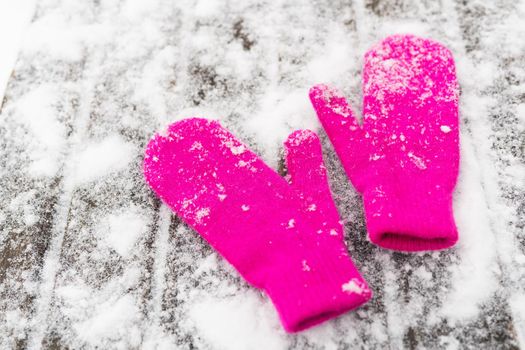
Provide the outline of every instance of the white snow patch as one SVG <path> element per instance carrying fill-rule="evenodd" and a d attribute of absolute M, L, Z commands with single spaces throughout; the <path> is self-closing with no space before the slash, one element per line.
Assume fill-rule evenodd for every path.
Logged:
<path fill-rule="evenodd" d="M 132 346 L 137 347 L 140 345 L 141 337 L 140 329 L 134 324 L 141 318 L 139 309 L 133 297 L 129 295 L 125 295 L 115 301 L 108 301 L 100 304 L 92 317 L 74 326 L 77 333 L 80 338 L 87 343 L 94 346 L 103 346 L 105 340 L 111 340 L 124 339 Z"/>
<path fill-rule="evenodd" d="M 152 59 L 145 64 L 140 78 L 137 78 L 136 85 L 133 90 L 132 100 L 138 103 L 145 103 L 154 115 L 166 116 L 162 118 L 167 118 L 167 91 L 173 79 L 171 73 L 177 53 L 174 47 L 168 45 L 153 55 Z M 135 121 L 130 118 L 124 117 L 124 121 L 129 125 L 133 125 Z M 192 113 L 187 114 L 182 111 L 178 112 L 181 117 L 192 115 Z M 174 121 L 173 118 L 168 118 L 170 123 Z M 167 131 L 167 128 L 162 129 Z M 203 111 L 199 111 L 201 114 Z"/>
<path fill-rule="evenodd" d="M 198 150 L 202 150 L 203 148 L 202 144 L 198 141 L 195 141 L 191 146 L 189 150 L 191 151 Z"/>
<path fill-rule="evenodd" d="M 405 317 L 403 317 L 406 312 L 405 307 L 399 301 L 399 285 L 398 276 L 392 266 L 392 262 L 391 257 L 383 253 L 378 257 L 386 267 L 384 273 L 384 302 L 386 314 L 387 329 L 388 331 L 390 344 L 398 348 L 402 348 L 402 340 L 406 326 L 407 321 Z"/>
<path fill-rule="evenodd" d="M 246 151 L 245 146 L 241 145 L 236 147 L 231 147 L 230 149 L 233 155 L 239 155 Z"/>
<path fill-rule="evenodd" d="M 517 255 L 516 253 L 515 259 L 516 263 L 520 265 L 525 265 L 525 254 L 519 253 Z"/>
<path fill-rule="evenodd" d="M 349 294 L 354 294 L 352 293 L 358 294 L 362 294 L 366 291 L 368 290 L 364 284 L 359 280 L 355 278 L 354 278 L 349 281 L 341 286 L 343 292 L 345 292 Z"/>
<path fill-rule="evenodd" d="M 219 264 L 217 254 L 214 252 L 210 254 L 207 257 L 200 261 L 199 265 L 195 271 L 194 274 L 199 277 L 202 273 L 209 272 L 217 269 Z M 186 234 L 188 233 L 183 233 Z"/>
<path fill-rule="evenodd" d="M 140 345 L 142 334 L 140 326 L 145 321 L 139 308 L 140 302 L 129 290 L 135 290 L 140 282 L 142 268 L 134 262 L 130 262 L 126 266 L 123 273 L 108 279 L 105 283 L 93 287 L 77 275 L 71 274 L 67 282 L 59 279 L 55 291 L 57 311 L 60 316 L 67 319 L 71 328 L 70 332 L 75 335 L 75 347 L 90 347 L 107 348 L 109 343 L 116 348 L 136 348 Z"/>
<path fill-rule="evenodd" d="M 416 155 L 412 152 L 408 152 L 408 154 L 407 154 L 410 159 L 416 166 L 418 168 L 422 170 L 426 169 L 427 167 L 425 162 L 424 159 Z"/>
<path fill-rule="evenodd" d="M 131 251 L 138 240 L 147 230 L 147 220 L 145 215 L 136 207 L 132 207 L 120 213 L 111 214 L 106 218 L 108 229 L 105 239 L 107 244 L 119 254 L 125 258 L 129 257 Z"/>
<path fill-rule="evenodd" d="M 481 176 L 483 172 L 477 160 L 473 144 L 470 136 L 462 134 L 462 138 L 460 173 L 454 199 L 454 213 L 459 234 L 457 249 L 461 259 L 461 264 L 452 267 L 452 289 L 443 304 L 442 313 L 452 322 L 460 320 L 470 319 L 478 315 L 480 304 L 489 298 L 498 285 L 492 269 L 496 255 L 496 244 L 494 236 L 491 231 L 490 212 L 486 202 L 485 192 Z M 464 105 L 472 115 L 483 114 L 485 109 L 483 99 L 472 96 L 463 96 Z"/>
<path fill-rule="evenodd" d="M 521 293 L 520 294 L 516 294 L 511 297 L 509 301 L 510 307 L 511 312 L 513 320 L 513 324 L 516 331 L 518 340 L 521 348 L 525 347 L 525 294 Z"/>
<path fill-rule="evenodd" d="M 223 4 L 221 1 L 215 0 L 199 0 L 194 7 L 192 12 L 195 16 L 202 17 L 210 17 L 218 14 L 220 9 Z"/>
<path fill-rule="evenodd" d="M 380 319 L 375 319 L 370 326 L 370 329 L 371 333 L 375 339 L 381 342 L 387 342 L 388 340 L 388 334 L 387 330 L 385 326 L 381 321 Z"/>
<path fill-rule="evenodd" d="M 306 260 L 302 260 L 302 270 L 307 272 L 310 271 L 311 271 L 311 269 Z"/>
<path fill-rule="evenodd" d="M 189 317 L 194 324 L 199 335 L 215 349 L 234 350 L 252 349 L 256 350 L 277 349 L 286 349 L 288 345 L 287 338 L 278 320 L 277 314 L 268 300 L 264 300 L 252 290 L 245 293 L 239 293 L 232 297 L 216 298 L 208 297 L 192 305 L 189 311 Z"/>
<path fill-rule="evenodd" d="M 444 349 L 449 350 L 457 350 L 461 348 L 461 345 L 460 341 L 453 336 L 440 336 L 439 339 L 440 346 Z"/>
<path fill-rule="evenodd" d="M 23 221 L 26 226 L 30 226 L 35 224 L 38 220 L 38 216 L 35 212 L 36 209 L 33 203 L 37 194 L 35 190 L 30 190 L 19 194 L 9 202 L 9 204 L 7 207 L 15 216 L 22 217 Z"/>
<path fill-rule="evenodd" d="M 255 113 L 248 118 L 244 124 L 249 132 L 255 136 L 255 140 L 263 152 L 261 156 L 268 165 L 276 168 L 278 159 L 277 155 L 282 143 L 287 137 L 290 132 L 297 129 L 305 129 L 316 130 L 319 126 L 315 112 L 308 98 L 308 90 L 305 88 L 290 91 L 289 89 L 276 86 L 269 90 L 260 99 L 260 104 Z"/>
<path fill-rule="evenodd" d="M 77 158 L 77 165 L 75 171 L 75 178 L 77 183 L 86 183 L 103 177 L 111 173 L 125 169 L 132 160 L 135 153 L 135 147 L 131 144 L 127 142 L 119 135 L 113 135 L 107 137 L 101 141 L 88 143 L 85 147 L 79 154 Z"/>
<path fill-rule="evenodd" d="M 29 322 L 28 318 L 23 314 L 21 310 L 17 309 L 13 309 L 9 310 L 3 311 L 4 323 L 6 327 L 12 331 L 11 335 L 21 338 L 23 338 L 26 331 L 26 327 L 28 326 Z"/>
<path fill-rule="evenodd" d="M 210 212 L 210 208 L 205 207 L 207 208 L 202 208 L 198 209 L 195 213 L 195 219 L 197 223 L 201 223 L 203 218 L 205 218 L 209 216 Z"/>
<path fill-rule="evenodd" d="M 0 56 L 0 102 L 3 98 L 4 94 L 4 89 L 11 74 L 22 40 L 26 28 L 34 11 L 36 0 L 19 0 L 17 1 L 0 1 L 0 42 L 2 45 L 2 53 Z"/>
<path fill-rule="evenodd" d="M 348 33 L 339 26 L 332 25 L 329 33 L 330 40 L 326 41 L 324 47 L 318 51 L 320 54 L 316 56 L 310 61 L 306 67 L 307 78 L 311 85 L 323 82 L 335 81 L 346 72 L 355 69 L 356 62 L 349 58 L 353 49 L 351 41 L 348 40 Z"/>
<path fill-rule="evenodd" d="M 58 101 L 58 97 L 59 91 L 57 85 L 47 84 L 45 85 L 39 85 L 25 94 L 18 100 L 14 109 L 15 113 L 14 117 L 29 130 L 31 137 L 28 153 L 31 159 L 31 163 L 29 166 L 29 173 L 34 176 L 51 176 L 55 175 L 59 167 L 59 162 L 65 142 L 66 134 L 66 127 L 64 123 L 58 120 L 55 105 Z"/>
<path fill-rule="evenodd" d="M 337 336 L 337 327 L 334 327 L 334 322 L 329 321 L 303 331 L 301 331 L 300 335 L 306 338 L 308 343 L 313 349 L 334 350 L 340 349 L 340 337 Z M 346 327 L 354 327 L 355 324 L 349 313 L 340 317 L 341 323 L 344 323 Z M 358 332 L 349 332 L 345 337 L 345 342 L 355 344 L 358 340 L 356 338 Z"/>
<path fill-rule="evenodd" d="M 151 15 L 151 13 L 158 9 L 158 2 L 154 1 L 150 1 L 146 2 L 139 0 L 128 0 L 123 3 L 122 7 L 121 12 L 124 18 L 128 20 L 132 20 L 141 21 L 143 20 L 145 16 Z"/>
<path fill-rule="evenodd" d="M 316 211 L 317 207 L 316 204 L 311 204 L 307 207 L 307 211 L 314 212 L 312 211 Z"/>
<path fill-rule="evenodd" d="M 440 129 L 443 133 L 449 133 L 451 130 L 452 129 L 448 126 L 446 125 L 442 125 L 441 124 Z"/>
<path fill-rule="evenodd" d="M 22 48 L 24 52 L 28 54 L 43 55 L 49 56 L 54 59 L 74 62 L 83 59 L 84 50 L 87 46 L 96 45 L 102 45 L 113 37 L 112 26 L 98 23 L 94 24 L 82 22 L 77 19 L 70 18 L 66 20 L 67 16 L 62 15 L 62 8 L 52 11 L 46 11 L 46 14 L 30 24 L 25 35 Z M 88 12 L 90 10 L 87 3 L 78 2 L 76 10 Z"/>
<path fill-rule="evenodd" d="M 428 24 L 420 20 L 416 20 L 408 18 L 402 19 L 392 18 L 394 19 L 389 19 L 381 20 L 377 25 L 379 26 L 377 36 L 378 37 L 386 37 L 395 33 L 408 33 L 424 37 L 428 37 L 431 30 Z"/>

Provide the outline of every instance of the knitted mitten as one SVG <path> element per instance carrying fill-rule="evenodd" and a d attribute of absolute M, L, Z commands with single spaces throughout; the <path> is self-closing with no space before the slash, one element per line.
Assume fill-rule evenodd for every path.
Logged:
<path fill-rule="evenodd" d="M 395 35 L 387 38 L 366 53 L 363 76 L 363 124 L 359 124 L 343 96 L 336 90 L 323 85 L 313 87 L 310 92 L 311 101 L 353 185 L 363 196 L 367 227 L 371 241 L 382 247 L 405 251 L 414 251 L 440 249 L 452 246 L 457 240 L 457 231 L 452 212 L 452 194 L 457 178 L 459 161 L 458 132 L 458 87 L 452 53 L 439 43 L 409 35 Z"/>
<path fill-rule="evenodd" d="M 313 132 L 299 131 L 292 134 L 285 144 L 290 180 L 289 184 L 217 122 L 193 118 L 173 123 L 165 135 L 156 135 L 147 147 L 144 165 L 144 172 L 147 182 L 160 198 L 217 250 L 252 285 L 265 291 L 273 302 L 287 331 L 299 331 L 356 308 L 370 299 L 371 293 L 349 257 L 343 241 L 342 228 L 337 211 L 331 197 L 318 138 Z"/>

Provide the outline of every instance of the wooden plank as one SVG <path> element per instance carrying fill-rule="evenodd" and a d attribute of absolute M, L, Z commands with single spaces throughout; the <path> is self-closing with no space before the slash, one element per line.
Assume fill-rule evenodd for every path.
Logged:
<path fill-rule="evenodd" d="M 73 117 L 78 111 L 79 97 L 74 87 L 78 80 L 82 67 L 81 62 L 71 64 L 65 63 L 59 67 L 54 66 L 55 62 L 44 56 L 35 61 L 32 55 L 22 52 L 10 80 L 2 103 L 0 131 L 2 142 L 0 153 L 1 170 L 0 183 L 0 193 L 3 199 L 0 212 L 1 219 L 0 230 L 0 310 L 1 347 L 12 348 L 26 348 L 31 325 L 31 317 L 35 311 L 34 301 L 38 294 L 38 285 L 42 271 L 45 254 L 51 240 L 51 234 L 54 223 L 60 189 L 63 179 L 62 165 L 63 159 L 63 148 L 67 142 L 67 137 L 72 127 Z M 64 134 L 64 145 L 56 145 L 46 139 L 46 135 L 38 129 L 50 120 L 59 123 L 58 128 L 51 131 Z M 31 118 L 41 118 L 42 123 L 32 123 Z M 53 113 L 54 117 L 50 118 L 49 113 Z"/>
<path fill-rule="evenodd" d="M 524 163 L 523 138 L 517 114 L 523 100 L 523 52 L 502 46 L 495 50 L 490 39 L 507 43 L 501 26 L 522 10 L 512 2 L 501 0 L 493 4 L 475 2 L 394 0 L 283 2 L 268 1 L 175 3 L 161 0 L 138 5 L 131 2 L 93 2 L 74 6 L 66 2 L 41 2 L 5 97 L 0 121 L 0 194 L 7 199 L 0 204 L 0 346 L 8 348 L 150 348 L 165 347 L 187 349 L 244 348 L 307 349 L 336 348 L 518 348 L 525 332 L 523 312 L 519 311 L 525 276 L 518 267 L 524 252 L 523 226 L 524 190 L 514 175 Z M 141 175 L 142 151 L 151 135 L 173 120 L 196 115 L 217 118 L 273 166 L 284 172 L 281 142 L 295 128 L 312 127 L 320 132 L 332 189 L 345 226 L 345 239 L 354 260 L 374 290 L 374 299 L 365 306 L 313 330 L 294 335 L 285 334 L 267 297 L 247 285 L 199 236 L 184 225 L 148 190 Z M 361 199 L 350 184 L 307 99 L 307 88 L 318 81 L 334 84 L 343 89 L 358 114 L 361 107 L 361 69 L 363 52 L 379 39 L 398 30 L 431 36 L 447 44 L 456 54 L 462 88 L 462 173 L 456 196 L 456 213 L 462 239 L 458 247 L 442 252 L 409 255 L 384 251 L 367 242 Z M 46 125 L 34 123 L 41 109 L 43 119 L 58 126 L 58 137 L 38 138 Z M 503 74 L 482 74 L 480 83 L 469 79 L 470 75 L 482 69 Z M 477 293 L 477 284 L 488 293 Z M 27 171 L 32 166 L 41 172 Z"/>

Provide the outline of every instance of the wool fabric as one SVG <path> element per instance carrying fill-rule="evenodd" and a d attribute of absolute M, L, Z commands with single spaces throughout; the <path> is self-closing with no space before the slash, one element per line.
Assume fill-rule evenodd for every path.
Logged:
<path fill-rule="evenodd" d="M 382 247 L 402 251 L 417 251 L 442 249 L 454 245 L 458 238 L 452 207 L 452 195 L 457 179 L 459 164 L 458 97 L 459 93 L 453 57 L 449 50 L 437 42 L 411 35 L 395 35 L 387 38 L 372 48 L 365 54 L 363 76 L 363 122 L 359 123 L 342 94 L 334 88 L 323 85 L 314 86 L 310 91 L 310 99 L 354 187 L 362 194 L 369 237 L 372 242 Z"/>
<path fill-rule="evenodd" d="M 289 183 L 280 176 L 217 122 L 196 118 L 191 118 L 173 123 L 164 134 L 157 134 L 147 146 L 144 163 L 144 172 L 147 182 L 158 196 L 183 220 L 207 241 L 252 285 L 265 291 L 275 306 L 285 329 L 290 332 L 301 331 L 359 306 L 371 299 L 371 292 L 351 260 L 343 240 L 343 228 L 331 195 L 317 135 L 307 130 L 295 131 L 285 142 L 286 160 L 289 172 Z"/>

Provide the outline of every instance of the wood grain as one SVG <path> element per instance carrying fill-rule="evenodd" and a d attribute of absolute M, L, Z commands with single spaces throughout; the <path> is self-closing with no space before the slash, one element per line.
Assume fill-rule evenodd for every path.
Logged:
<path fill-rule="evenodd" d="M 325 54 L 339 34 L 344 40 L 346 60 L 341 61 L 341 73 L 329 78 L 347 94 L 357 112 L 360 107 L 360 77 L 363 52 L 374 42 L 394 31 L 420 30 L 448 45 L 457 57 L 463 98 L 492 100 L 482 116 L 469 102 L 461 105 L 462 150 L 470 162 L 461 170 L 472 172 L 490 223 L 487 233 L 496 242 L 490 268 L 494 270 L 494 288 L 471 318 L 454 320 L 441 312 L 455 286 L 455 271 L 470 262 L 461 247 L 439 252 L 410 255 L 381 250 L 367 241 L 361 201 L 349 183 L 324 132 L 320 132 L 334 196 L 345 223 L 345 239 L 355 261 L 374 290 L 374 299 L 367 305 L 328 323 L 320 329 L 290 336 L 275 328 L 275 338 L 288 349 L 518 349 L 525 333 L 525 325 L 511 300 L 525 292 L 525 273 L 512 254 L 525 254 L 525 186 L 509 174 L 511 168 L 525 164 L 525 135 L 515 108 L 525 102 L 525 53 L 497 46 L 501 31 L 500 24 L 520 10 L 518 2 L 503 0 L 490 2 L 458 0 L 424 1 L 407 0 L 299 1 L 280 2 L 253 0 L 244 2 L 224 1 L 214 10 L 192 2 L 156 1 L 137 9 L 126 2 L 91 1 L 74 6 L 67 1 L 40 1 L 31 26 L 39 29 L 43 21 L 56 20 L 58 31 L 27 38 L 6 90 L 0 117 L 0 326 L 0 348 L 155 348 L 167 344 L 182 349 L 220 349 L 194 321 L 194 306 L 205 300 L 243 300 L 271 313 L 271 307 L 262 294 L 252 289 L 197 235 L 180 222 L 153 195 L 142 180 L 142 151 L 149 137 L 169 121 L 196 114 L 217 118 L 275 167 L 281 162 L 278 143 L 264 138 L 249 125 L 252 120 L 264 120 L 292 131 L 296 123 L 283 118 L 278 98 L 274 110 L 267 108 L 274 94 L 304 91 L 313 84 L 312 63 Z M 32 153 L 40 146 L 27 123 L 20 122 L 28 94 L 42 85 L 56 91 L 49 107 L 65 131 L 54 174 L 44 176 L 31 174 Z M 88 181 L 78 181 L 76 161 L 86 145 L 117 134 L 135 153 L 126 168 Z M 122 256 L 104 244 L 104 219 L 132 207 L 146 217 L 147 229 L 127 256 Z M 106 305 L 133 305 L 133 313 L 108 335 L 89 326 Z M 460 75 L 484 67 L 495 72 L 478 85 L 472 76 Z M 86 291 L 81 301 L 72 304 L 67 293 L 72 287 Z M 496 39 L 491 47 L 486 38 Z"/>

